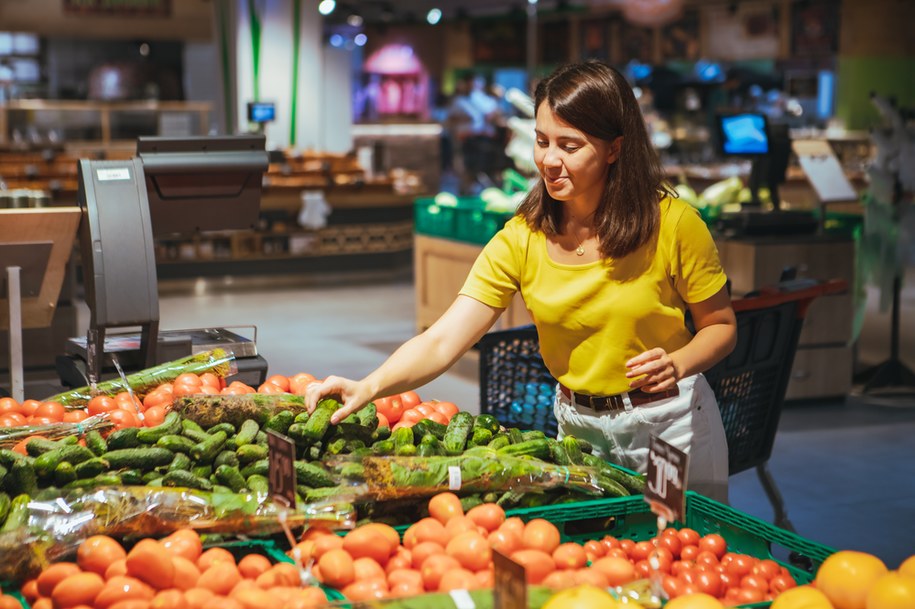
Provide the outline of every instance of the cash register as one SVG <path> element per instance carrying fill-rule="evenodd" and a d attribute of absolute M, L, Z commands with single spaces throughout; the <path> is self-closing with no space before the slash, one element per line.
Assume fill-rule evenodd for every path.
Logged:
<path fill-rule="evenodd" d="M 716 116 L 717 133 L 720 153 L 726 157 L 751 158 L 751 172 L 748 180 L 749 200 L 741 202 L 741 210 L 734 212 L 725 212 L 719 216 L 717 229 L 729 236 L 754 235 L 783 235 L 814 234 L 818 228 L 818 223 L 814 215 L 806 211 L 783 210 L 779 194 L 779 185 L 784 182 L 791 151 L 791 143 L 787 125 L 772 124 L 764 114 L 749 113 L 721 114 Z M 758 193 L 763 186 L 768 188 L 773 209 L 764 209 Z"/>
<path fill-rule="evenodd" d="M 217 347 L 234 353 L 237 370 L 234 379 L 256 386 L 266 378 L 267 361 L 257 353 L 255 336 L 221 327 L 160 331 L 158 292 L 154 239 L 169 236 L 193 235 L 205 231 L 253 228 L 258 221 L 263 174 L 269 165 L 264 135 L 172 138 L 139 137 L 136 157 L 126 160 L 79 160 L 78 165 L 78 200 L 81 212 L 79 235 L 83 279 L 90 316 L 87 336 L 68 339 L 64 354 L 57 357 L 56 366 L 62 385 L 73 387 L 86 385 L 118 375 L 122 370 L 133 371 Z"/>

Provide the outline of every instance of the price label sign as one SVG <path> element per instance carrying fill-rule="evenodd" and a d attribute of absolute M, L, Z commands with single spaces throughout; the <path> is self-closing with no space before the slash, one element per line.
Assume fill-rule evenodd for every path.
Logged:
<path fill-rule="evenodd" d="M 645 500 L 650 504 L 653 511 L 670 522 L 677 520 L 683 521 L 685 517 L 685 495 L 689 456 L 684 452 L 651 434 L 649 442 L 649 450 L 646 483 L 644 494 Z"/>
<path fill-rule="evenodd" d="M 493 603 L 493 609 L 528 609 L 527 588 L 525 568 L 521 565 L 498 551 L 492 551 L 494 570 Z"/>
<path fill-rule="evenodd" d="M 294 468 L 295 452 L 295 444 L 291 439 L 272 430 L 267 430 L 269 468 L 268 473 L 268 493 L 272 499 L 288 507 L 294 507 L 296 503 L 296 477 Z"/>

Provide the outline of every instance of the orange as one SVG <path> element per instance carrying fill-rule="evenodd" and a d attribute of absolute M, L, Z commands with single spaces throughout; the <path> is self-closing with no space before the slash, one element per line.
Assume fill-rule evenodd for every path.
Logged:
<path fill-rule="evenodd" d="M 865 609 L 865 600 L 869 590 L 877 580 L 888 572 L 887 566 L 878 558 L 865 552 L 846 550 L 837 552 L 826 559 L 819 568 L 816 577 L 816 587 L 827 596 L 836 609 Z"/>
<path fill-rule="evenodd" d="M 680 596 L 670 601 L 665 605 L 665 609 L 723 609 L 724 605 L 717 599 L 707 594 L 701 593 L 692 593 Z"/>
<path fill-rule="evenodd" d="M 632 609 L 639 607 L 636 603 L 628 603 L 624 605 L 612 597 L 607 591 L 591 585 L 580 585 L 559 592 L 551 597 L 542 607 L 542 609 L 614 609 L 624 607 Z"/>
<path fill-rule="evenodd" d="M 868 592 L 865 601 L 866 609 L 910 609 L 915 607 L 915 578 L 896 572 L 890 572 L 877 580 Z"/>
<path fill-rule="evenodd" d="M 900 574 L 907 575 L 911 577 L 915 577 L 915 555 L 912 555 L 903 561 L 899 566 L 897 570 Z"/>
<path fill-rule="evenodd" d="M 771 606 L 771 609 L 832 609 L 832 605 L 826 595 L 817 589 L 809 586 L 801 586 L 784 591 L 776 596 Z"/>

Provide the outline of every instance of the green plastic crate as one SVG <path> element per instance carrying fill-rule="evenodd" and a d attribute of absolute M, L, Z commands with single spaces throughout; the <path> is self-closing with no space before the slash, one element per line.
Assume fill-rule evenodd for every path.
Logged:
<path fill-rule="evenodd" d="M 727 541 L 729 550 L 763 559 L 773 559 L 787 568 L 799 583 L 809 583 L 813 578 L 819 565 L 837 550 L 809 540 L 691 491 L 687 491 L 686 523 L 672 523 L 675 528 L 690 527 L 702 535 L 718 533 Z M 641 495 L 617 499 L 603 499 L 579 503 L 514 510 L 513 514 L 527 521 L 536 518 L 543 518 L 558 525 L 565 541 L 582 542 L 608 535 L 640 541 L 649 539 L 658 533 L 656 516 Z M 807 561 L 810 566 L 808 570 L 787 562 L 789 553 Z"/>
<path fill-rule="evenodd" d="M 438 205 L 433 198 L 417 198 L 414 203 L 414 227 L 417 234 L 439 237 L 476 244 L 484 245 L 502 228 L 506 221 L 512 217 L 513 213 L 497 212 L 486 210 L 484 201 L 474 197 L 458 198 L 456 206 Z"/>

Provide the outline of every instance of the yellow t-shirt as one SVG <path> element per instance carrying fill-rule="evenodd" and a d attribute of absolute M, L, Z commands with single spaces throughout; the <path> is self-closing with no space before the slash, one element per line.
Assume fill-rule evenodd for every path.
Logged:
<path fill-rule="evenodd" d="M 662 347 L 669 353 L 686 345 L 692 338 L 684 322 L 686 303 L 702 302 L 715 294 L 727 283 L 713 239 L 697 211 L 677 198 L 661 200 L 660 229 L 648 243 L 622 259 L 605 259 L 577 266 L 553 261 L 548 254 L 545 234 L 533 231 L 519 215 L 508 221 L 503 229 L 488 243 L 476 261 L 460 293 L 497 308 L 506 308 L 519 290 L 538 331 L 542 356 L 548 369 L 559 382 L 577 392 L 595 395 L 610 395 L 628 391 L 625 362 L 648 349 Z"/>

